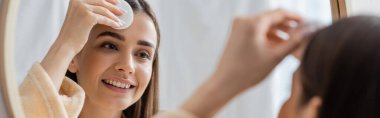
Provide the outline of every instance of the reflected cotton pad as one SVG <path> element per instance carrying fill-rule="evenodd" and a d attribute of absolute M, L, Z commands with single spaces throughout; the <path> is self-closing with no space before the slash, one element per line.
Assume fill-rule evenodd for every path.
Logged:
<path fill-rule="evenodd" d="M 120 21 L 121 26 L 114 29 L 125 29 L 129 27 L 132 23 L 133 22 L 133 18 L 134 14 L 132 9 L 131 7 L 126 1 L 122 0 L 118 0 L 119 2 L 120 3 L 116 6 L 124 12 L 123 15 L 117 17 L 121 20 Z"/>

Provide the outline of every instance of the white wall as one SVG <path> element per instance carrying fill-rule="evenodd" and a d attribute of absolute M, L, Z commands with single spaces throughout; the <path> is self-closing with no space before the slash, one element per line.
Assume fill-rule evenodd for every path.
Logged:
<path fill-rule="evenodd" d="M 59 32 L 65 16 L 69 0 L 20 0 L 18 19 L 16 26 L 15 49 L 15 58 L 16 68 L 18 71 L 16 76 L 19 84 L 21 83 L 27 72 L 31 67 L 33 63 L 41 61 L 46 53 L 47 53 L 48 49 L 52 44 L 56 38 Z"/>
<path fill-rule="evenodd" d="M 380 9 L 379 4 L 380 6 L 380 0 L 346 0 L 347 4 L 348 2 L 348 6 L 350 14 L 351 15 L 358 15 L 362 14 L 369 15 L 373 15 L 380 16 Z"/>

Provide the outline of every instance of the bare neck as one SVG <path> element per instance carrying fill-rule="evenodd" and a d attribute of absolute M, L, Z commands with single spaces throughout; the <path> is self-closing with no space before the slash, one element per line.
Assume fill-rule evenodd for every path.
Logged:
<path fill-rule="evenodd" d="M 92 102 L 86 99 L 83 107 L 81 112 L 79 116 L 79 118 L 122 118 L 122 111 L 118 111 L 113 109 L 107 109 L 103 107 L 101 107 L 95 104 L 91 103 Z"/>

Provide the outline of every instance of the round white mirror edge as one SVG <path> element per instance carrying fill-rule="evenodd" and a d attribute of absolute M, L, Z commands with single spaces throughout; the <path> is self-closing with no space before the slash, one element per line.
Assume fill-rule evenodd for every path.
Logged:
<path fill-rule="evenodd" d="M 18 85 L 16 81 L 16 75 L 15 77 L 16 72 L 15 70 L 13 42 L 15 38 L 16 25 L 17 17 L 18 12 L 19 0 L 2 0 L 1 3 L 0 24 L 1 22 L 0 29 L 0 45 L 1 43 L 0 50 L 2 55 L 0 55 L 1 59 L 0 60 L 0 66 L 2 72 L 0 72 L 0 79 L 2 94 L 3 99 L 7 108 L 8 116 L 18 118 L 24 118 L 25 116 L 22 107 L 20 96 L 18 89 Z"/>

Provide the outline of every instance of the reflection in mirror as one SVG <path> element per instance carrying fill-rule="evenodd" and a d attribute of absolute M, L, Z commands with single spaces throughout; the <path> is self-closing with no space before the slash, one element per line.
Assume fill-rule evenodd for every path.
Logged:
<path fill-rule="evenodd" d="M 162 30 L 162 38 L 160 50 L 160 101 L 161 109 L 172 109 L 177 107 L 212 73 L 221 51 L 222 51 L 228 31 L 229 26 L 234 16 L 245 14 L 256 14 L 267 9 L 284 8 L 298 12 L 309 19 L 325 23 L 331 23 L 330 5 L 328 0 L 252 0 L 238 0 L 200 1 L 158 0 L 148 0 L 154 7 L 158 16 Z M 47 52 L 50 47 L 57 37 L 66 14 L 69 0 L 41 0 L 37 1 L 25 0 L 21 0 L 18 15 L 15 44 L 15 57 L 18 83 L 22 82 L 28 71 L 34 62 L 40 62 Z M 291 80 L 291 74 L 297 66 L 298 62 L 293 57 L 288 57 L 285 61 L 278 66 L 269 79 L 253 90 L 248 91 L 248 94 L 238 97 L 239 100 L 230 104 L 217 116 L 221 118 L 236 117 L 260 117 L 267 118 L 276 116 L 279 108 L 283 102 L 289 95 Z"/>

